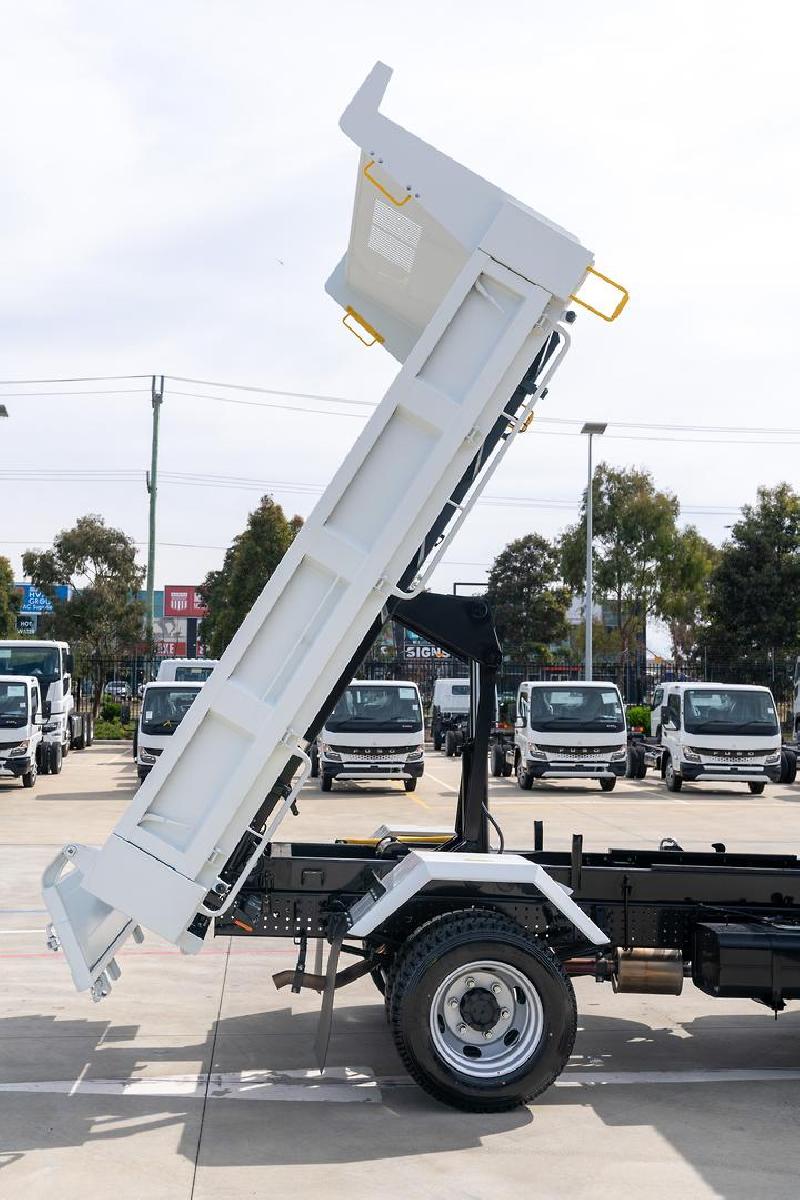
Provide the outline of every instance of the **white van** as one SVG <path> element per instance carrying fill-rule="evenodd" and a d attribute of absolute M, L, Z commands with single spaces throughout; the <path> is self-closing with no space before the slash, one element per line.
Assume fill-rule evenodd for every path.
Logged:
<path fill-rule="evenodd" d="M 781 773 L 781 734 L 774 698 L 766 686 L 707 683 L 669 683 L 657 687 L 653 696 L 651 722 L 658 767 L 668 789 L 677 793 L 685 782 L 728 782 L 747 783 L 752 794 L 762 794 L 768 781 L 779 782 Z"/>
<path fill-rule="evenodd" d="M 4 675 L 0 677 L 0 778 L 20 778 L 24 788 L 32 788 L 36 781 L 38 771 L 41 767 L 44 749 L 43 736 L 42 707 L 38 680 L 29 677 Z"/>
<path fill-rule="evenodd" d="M 538 779 L 598 779 L 603 791 L 613 791 L 617 778 L 625 775 L 627 753 L 627 735 L 625 714 L 618 688 L 613 684 L 600 681 L 584 682 L 561 682 L 529 681 L 521 684 L 518 691 L 515 745 L 515 769 L 519 786 L 527 791 Z"/>
<path fill-rule="evenodd" d="M 355 681 L 348 686 L 323 726 L 318 739 L 320 784 L 323 791 L 330 791 L 334 780 L 397 780 L 403 782 L 407 792 L 413 791 L 424 770 L 424 733 L 422 704 L 416 684 L 402 681 Z"/>
<path fill-rule="evenodd" d="M 446 743 L 448 732 L 461 737 L 462 742 L 466 731 L 470 706 L 470 683 L 468 678 L 440 678 L 435 679 L 433 690 L 431 712 L 431 735 L 434 749 L 440 751 Z M 448 749 L 451 756 L 456 748 L 452 737 Z"/>
<path fill-rule="evenodd" d="M 146 685 L 142 699 L 136 735 L 136 761 L 139 780 L 143 782 L 179 725 L 203 685 L 196 682 L 167 682 L 157 681 Z"/>
<path fill-rule="evenodd" d="M 220 660 L 198 658 L 194 659 L 176 658 L 175 659 L 163 659 L 159 666 L 157 676 L 157 682 L 205 683 Z"/>

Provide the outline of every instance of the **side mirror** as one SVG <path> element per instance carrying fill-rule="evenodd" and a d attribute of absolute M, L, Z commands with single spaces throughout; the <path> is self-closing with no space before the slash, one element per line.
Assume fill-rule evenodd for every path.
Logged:
<path fill-rule="evenodd" d="M 74 669 L 74 657 L 72 653 L 65 653 L 65 668 L 68 673 L 73 673 Z"/>
<path fill-rule="evenodd" d="M 524 728 L 524 722 L 522 716 L 517 716 L 515 720 L 515 728 L 520 729 Z"/>

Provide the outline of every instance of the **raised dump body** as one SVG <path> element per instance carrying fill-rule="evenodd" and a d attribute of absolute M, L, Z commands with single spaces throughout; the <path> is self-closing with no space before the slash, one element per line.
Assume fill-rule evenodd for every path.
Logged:
<path fill-rule="evenodd" d="M 378 107 L 392 72 L 378 63 L 349 105 L 340 125 L 361 151 L 348 252 L 326 285 L 345 310 L 344 321 L 366 342 L 384 344 L 403 366 L 131 805 L 101 850 L 68 845 L 45 873 L 45 899 L 77 985 L 101 997 L 119 972 L 113 955 L 143 925 L 191 953 L 200 949 L 209 921 L 228 906 L 293 800 L 308 771 L 307 745 L 337 698 L 388 606 L 420 589 L 455 530 L 512 440 L 569 344 L 559 321 L 592 265 L 592 255 L 576 238 L 381 115 Z"/>

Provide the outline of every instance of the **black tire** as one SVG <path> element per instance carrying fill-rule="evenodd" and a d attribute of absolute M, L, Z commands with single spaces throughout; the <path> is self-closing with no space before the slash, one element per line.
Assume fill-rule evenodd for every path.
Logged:
<path fill-rule="evenodd" d="M 633 779 L 637 777 L 636 774 L 637 756 L 636 752 L 637 748 L 634 746 L 630 746 L 627 751 L 625 777 L 629 779 Z"/>
<path fill-rule="evenodd" d="M 134 728 L 133 732 L 132 741 L 132 756 L 135 761 L 138 756 L 138 723 Z"/>
<path fill-rule="evenodd" d="M 533 774 L 525 768 L 521 755 L 518 755 L 516 761 L 516 774 L 518 786 L 523 790 L 531 790 L 533 785 Z"/>
<path fill-rule="evenodd" d="M 86 718 L 85 745 L 87 749 L 93 744 L 94 736 L 94 721 L 93 717 L 90 713 Z"/>
<path fill-rule="evenodd" d="M 323 771 L 319 776 L 321 791 L 324 792 L 332 792 L 333 777 Z"/>
<path fill-rule="evenodd" d="M 417 777 L 413 777 L 408 779 L 404 779 L 404 787 L 406 792 L 415 792 L 417 785 Z"/>
<path fill-rule="evenodd" d="M 447 730 L 444 741 L 444 752 L 447 757 L 453 757 L 456 753 L 456 733 L 452 730 Z"/>
<path fill-rule="evenodd" d="M 311 760 L 310 777 L 315 779 L 319 777 L 319 752 L 315 743 L 310 749 L 309 756 Z"/>
<path fill-rule="evenodd" d="M 781 782 L 792 785 L 795 781 L 797 773 L 797 754 L 793 749 L 787 748 L 782 751 L 781 760 Z"/>
<path fill-rule="evenodd" d="M 755 795 L 762 795 L 765 789 L 765 782 L 750 782 L 748 785 L 750 792 Z"/>
<path fill-rule="evenodd" d="M 645 779 L 647 772 L 647 764 L 644 747 L 637 747 L 637 754 L 636 770 L 635 779 Z"/>
<path fill-rule="evenodd" d="M 577 1013 L 573 988 L 561 965 L 546 945 L 532 938 L 505 915 L 487 910 L 476 909 L 438 915 L 417 930 L 401 947 L 390 976 L 389 1019 L 394 1041 L 404 1065 L 418 1084 L 437 1099 L 456 1108 L 476 1112 L 501 1112 L 528 1102 L 551 1085 L 563 1069 L 572 1051 L 577 1025 Z M 464 1070 L 448 1062 L 434 1043 L 430 1013 L 440 987 L 455 970 L 486 962 L 510 968 L 529 985 L 541 1006 L 538 1038 L 519 1063 L 506 1071 L 488 1072 L 484 1077 L 469 1071 L 469 1064 L 481 1058 L 480 1047 L 471 1047 L 473 1055 L 463 1057 Z M 521 988 L 516 990 L 516 1007 L 523 1021 L 531 1009 Z M 510 1050 L 515 1043 L 503 1040 Z M 439 1029 L 446 1029 L 439 1017 Z"/>
<path fill-rule="evenodd" d="M 491 751 L 491 772 L 494 777 L 503 777 L 505 766 L 505 754 L 503 748 L 497 744 L 493 744 Z"/>
<path fill-rule="evenodd" d="M 50 743 L 50 761 L 49 768 L 51 774 L 57 775 L 61 773 L 63 760 L 63 755 L 62 744 L 59 742 Z"/>
<path fill-rule="evenodd" d="M 72 740 L 72 749 L 77 750 L 83 750 L 85 747 L 85 722 L 86 720 L 85 716 L 80 716 L 80 734 L 74 734 Z"/>
<path fill-rule="evenodd" d="M 682 777 L 674 771 L 671 758 L 669 755 L 666 760 L 664 779 L 668 791 L 675 793 L 680 792 L 683 781 Z"/>
<path fill-rule="evenodd" d="M 37 779 L 37 770 L 35 761 L 34 760 L 30 770 L 22 775 L 22 784 L 24 788 L 33 788 Z"/>
<path fill-rule="evenodd" d="M 71 724 L 68 722 L 66 729 L 65 739 L 62 745 L 62 757 L 67 757 L 72 745 L 71 737 L 72 739 Z"/>
<path fill-rule="evenodd" d="M 441 732 L 438 728 L 433 730 L 432 735 L 433 747 L 436 752 L 441 751 L 442 747 L 442 736 Z"/>
<path fill-rule="evenodd" d="M 503 777 L 510 777 L 513 773 L 514 769 L 513 764 L 506 761 L 503 768 Z"/>
<path fill-rule="evenodd" d="M 612 778 L 601 778 L 600 781 L 601 788 L 603 792 L 610 792 L 614 790 L 617 781 L 615 776 Z"/>

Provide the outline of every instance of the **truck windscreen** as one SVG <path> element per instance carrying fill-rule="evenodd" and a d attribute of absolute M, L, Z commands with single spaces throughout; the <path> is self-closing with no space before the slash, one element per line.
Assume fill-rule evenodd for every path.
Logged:
<path fill-rule="evenodd" d="M 18 728 L 27 724 L 28 714 L 28 693 L 25 684 L 16 682 L 5 682 L 0 679 L 0 728 Z"/>
<path fill-rule="evenodd" d="M 165 688 L 148 688 L 143 699 L 141 722 L 141 733 L 153 735 L 171 735 L 179 725 L 198 693 L 199 689 L 182 686 Z"/>
<path fill-rule="evenodd" d="M 545 688 L 535 687 L 531 689 L 530 704 L 530 727 L 536 731 L 567 732 L 625 732 L 625 719 L 618 694 L 613 687 L 603 688 L 576 685 L 572 687 Z"/>
<path fill-rule="evenodd" d="M 686 690 L 684 701 L 684 718 L 685 732 L 693 734 L 750 735 L 778 734 L 779 726 L 772 696 L 767 691 L 730 689 L 707 689 Z"/>
<path fill-rule="evenodd" d="M 61 673 L 58 648 L 29 646 L 23 640 L 17 645 L 0 647 L 0 674 L 28 676 L 33 676 L 53 680 L 58 679 Z"/>
<path fill-rule="evenodd" d="M 394 685 L 361 687 L 355 684 L 347 687 L 325 724 L 325 728 L 330 732 L 413 732 L 422 730 L 422 714 L 416 688 L 412 686 Z"/>

